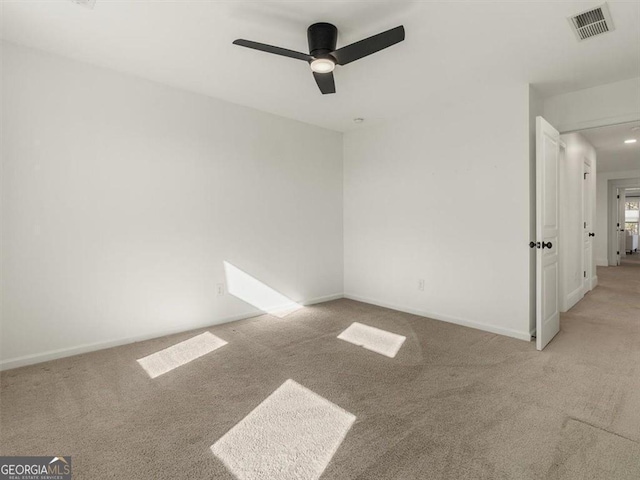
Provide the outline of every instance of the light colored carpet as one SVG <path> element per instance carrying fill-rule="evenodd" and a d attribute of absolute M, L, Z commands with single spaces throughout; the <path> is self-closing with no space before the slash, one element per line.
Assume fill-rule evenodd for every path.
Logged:
<path fill-rule="evenodd" d="M 214 335 L 209 332 L 205 332 L 201 334 L 176 344 L 138 360 L 138 362 L 147 372 L 152 379 L 173 370 L 215 350 L 227 344 L 227 342 Z"/>
<path fill-rule="evenodd" d="M 543 353 L 535 351 L 534 344 L 347 300 L 303 308 L 283 319 L 266 315 L 256 318 L 8 371 L 1 374 L 1 455 L 73 455 L 74 479 L 234 479 L 210 448 L 290 378 L 357 417 L 321 479 L 604 479 L 640 479 L 640 264 L 626 261 L 623 267 L 598 269 L 600 285 L 561 319 L 561 332 Z M 208 330 L 229 344 L 151 380 L 137 360 L 190 338 Z M 335 338 L 355 321 L 407 337 L 396 357 L 391 359 Z"/>
<path fill-rule="evenodd" d="M 288 380 L 212 446 L 211 450 L 239 480 L 318 480 L 344 439 L 356 417 L 292 380 Z"/>
<path fill-rule="evenodd" d="M 631 266 L 631 264 L 636 264 L 640 263 L 640 252 L 635 252 L 632 254 L 628 254 L 622 259 L 622 263 Z"/>
<path fill-rule="evenodd" d="M 337 338 L 386 356 L 391 358 L 395 357 L 406 339 L 406 337 L 373 327 L 355 322 L 344 331 L 337 336 Z"/>

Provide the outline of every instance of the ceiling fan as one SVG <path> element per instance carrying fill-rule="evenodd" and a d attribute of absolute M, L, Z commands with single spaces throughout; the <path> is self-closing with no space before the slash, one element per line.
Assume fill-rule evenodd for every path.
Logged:
<path fill-rule="evenodd" d="M 400 26 L 338 49 L 336 50 L 338 32 L 336 27 L 330 23 L 320 22 L 308 27 L 307 34 L 309 49 L 309 54 L 242 39 L 235 40 L 233 44 L 308 62 L 316 82 L 322 94 L 336 93 L 333 71 L 336 65 L 345 65 L 389 47 L 404 40 L 405 36 L 404 26 Z"/>

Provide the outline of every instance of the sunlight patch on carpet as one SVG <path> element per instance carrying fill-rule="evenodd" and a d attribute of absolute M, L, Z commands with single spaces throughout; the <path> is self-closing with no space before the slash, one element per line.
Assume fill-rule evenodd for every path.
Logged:
<path fill-rule="evenodd" d="M 214 454 L 238 480 L 276 479 L 281 480 L 317 480 L 322 474 L 341 444 L 357 417 L 292 380 L 290 378 L 214 444 L 210 448 Z"/>
<path fill-rule="evenodd" d="M 201 334 L 145 357 L 137 360 L 151 378 L 155 378 L 207 354 L 227 344 L 227 342 L 214 335 L 209 332 L 205 332 Z"/>
<path fill-rule="evenodd" d="M 362 347 L 369 350 L 394 359 L 407 337 L 355 322 L 344 331 L 336 338 L 340 339 Z"/>

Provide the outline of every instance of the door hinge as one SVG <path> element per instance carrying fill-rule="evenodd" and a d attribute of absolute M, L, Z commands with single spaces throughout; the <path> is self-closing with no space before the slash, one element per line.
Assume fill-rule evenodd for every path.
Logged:
<path fill-rule="evenodd" d="M 584 178 L 584 180 L 586 180 L 588 173 L 589 172 L 584 172 L 583 176 Z"/>
<path fill-rule="evenodd" d="M 584 227 L 586 230 L 587 225 L 586 221 L 585 223 L 584 221 Z"/>
<path fill-rule="evenodd" d="M 584 271 L 583 274 L 584 278 L 586 278 L 586 271 Z"/>
<path fill-rule="evenodd" d="M 617 199 L 621 198 L 619 197 L 621 196 L 617 195 Z"/>
<path fill-rule="evenodd" d="M 616 254 L 619 255 L 620 255 L 620 253 L 618 250 Z"/>

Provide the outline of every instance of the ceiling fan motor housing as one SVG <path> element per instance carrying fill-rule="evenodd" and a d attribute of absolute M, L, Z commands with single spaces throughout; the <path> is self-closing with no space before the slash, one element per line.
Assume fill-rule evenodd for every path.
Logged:
<path fill-rule="evenodd" d="M 336 27 L 330 23 L 320 22 L 321 23 L 316 23 L 308 27 L 307 33 L 310 56 L 311 55 L 316 58 L 322 58 L 331 57 L 330 53 L 336 50 L 338 32 Z"/>

